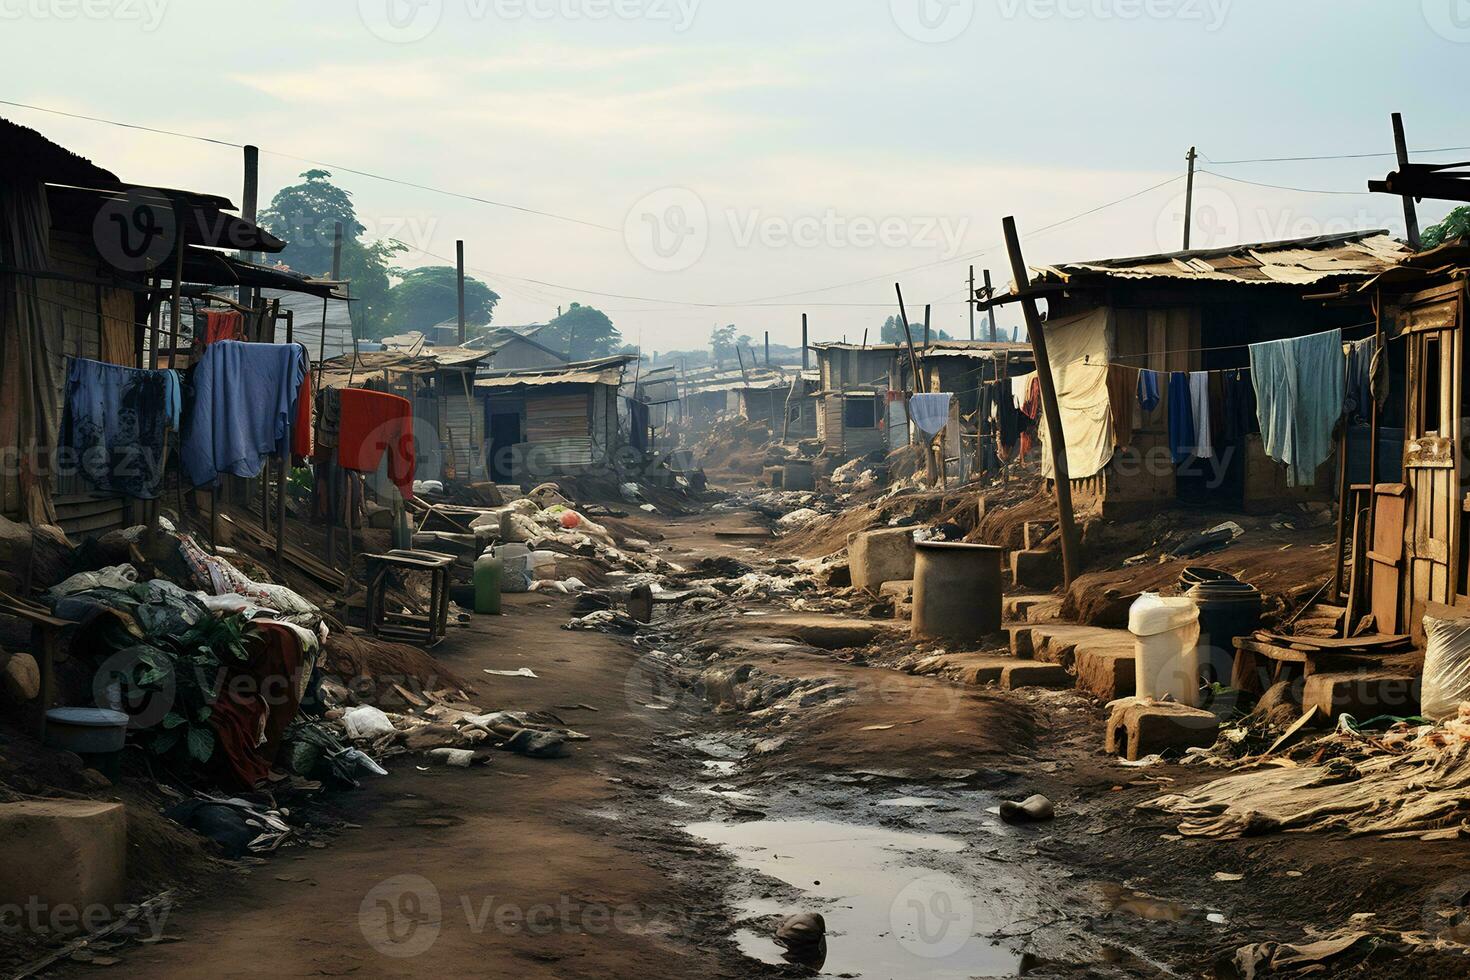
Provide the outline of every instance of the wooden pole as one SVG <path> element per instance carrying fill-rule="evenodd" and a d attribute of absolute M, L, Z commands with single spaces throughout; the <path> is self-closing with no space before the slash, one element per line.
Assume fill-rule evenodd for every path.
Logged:
<path fill-rule="evenodd" d="M 1408 243 L 1416 252 L 1420 249 L 1422 243 L 1414 198 L 1408 194 L 1401 195 L 1403 202 Z M 1391 117 L 1397 160 L 1400 172 L 1410 163 L 1402 115 L 1395 111 Z"/>
<path fill-rule="evenodd" d="M 996 342 L 998 337 L 996 318 L 993 305 L 988 306 L 989 338 L 992 343 Z M 987 298 L 993 303 L 994 297 L 990 270 L 985 269 L 983 275 Z"/>
<path fill-rule="evenodd" d="M 902 334 L 906 343 L 909 356 L 911 369 L 915 383 L 915 391 L 920 392 L 924 391 L 923 384 L 909 326 L 906 310 L 901 290 L 901 284 L 896 283 L 895 288 L 897 295 L 901 319 L 900 326 Z"/>
<path fill-rule="evenodd" d="M 926 304 L 924 318 L 924 348 L 926 352 L 931 345 L 931 330 L 932 304 Z"/>
<path fill-rule="evenodd" d="M 1080 572 L 1080 544 L 1074 516 L 1065 438 L 1041 319 L 1034 300 L 1029 294 L 1029 278 L 1014 218 L 1006 217 L 1002 223 L 1012 270 L 1018 289 L 1023 295 L 1021 303 L 1036 366 L 1048 431 L 1048 441 L 1053 463 L 1065 584 L 1069 587 Z"/>
<path fill-rule="evenodd" d="M 1342 583 L 1347 546 L 1349 498 L 1353 497 L 1349 481 L 1348 448 L 1348 419 L 1344 417 L 1337 448 L 1339 456 L 1338 477 L 1338 504 L 1336 538 L 1336 560 L 1330 593 L 1333 604 L 1339 602 L 1343 598 Z"/>
<path fill-rule="evenodd" d="M 972 264 L 969 269 L 969 292 L 968 296 L 969 318 L 969 335 L 972 342 L 976 339 L 975 332 L 976 311 L 977 299 L 975 294 L 976 288 L 975 268 Z"/>
<path fill-rule="evenodd" d="M 809 351 L 808 314 L 802 313 L 802 370 L 805 371 L 809 369 Z"/>
<path fill-rule="evenodd" d="M 259 178 L 259 148 L 248 144 L 243 149 L 244 172 L 241 217 L 245 221 L 253 224 L 257 221 Z M 242 306 L 254 306 L 254 292 L 250 287 L 241 286 L 238 291 L 238 299 Z M 255 262 L 257 257 L 254 252 L 245 252 L 244 259 L 248 262 Z"/>
<path fill-rule="evenodd" d="M 458 327 L 458 342 L 462 347 L 467 341 L 467 330 L 465 288 L 465 262 L 464 241 L 456 241 L 457 273 Z"/>
<path fill-rule="evenodd" d="M 765 331 L 764 336 L 764 343 L 765 365 L 769 368 L 771 364 L 770 335 L 769 331 Z"/>
<path fill-rule="evenodd" d="M 1188 171 L 1187 180 L 1183 238 L 1183 249 L 1187 251 L 1191 248 L 1192 216 L 1192 206 L 1197 155 L 1196 148 L 1192 146 L 1187 155 Z"/>

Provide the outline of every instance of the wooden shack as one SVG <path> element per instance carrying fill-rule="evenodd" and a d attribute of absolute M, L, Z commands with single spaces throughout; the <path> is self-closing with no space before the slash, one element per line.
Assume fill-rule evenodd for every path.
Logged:
<path fill-rule="evenodd" d="M 496 372 L 475 381 L 476 395 L 481 399 L 486 436 L 485 445 L 492 476 L 498 482 L 527 484 L 608 465 L 619 447 L 618 399 L 627 366 L 638 358 L 632 354 L 538 370 Z"/>
<path fill-rule="evenodd" d="M 1325 306 L 1312 297 L 1345 285 L 1360 284 L 1392 268 L 1410 252 L 1382 230 L 1136 257 L 1107 259 L 1032 267 L 1031 289 L 1046 301 L 1049 321 L 1062 321 L 1094 312 L 1108 361 L 1161 372 L 1215 371 L 1249 367 L 1248 344 L 1305 336 L 1340 327 L 1348 340 L 1366 336 L 1370 330 L 1359 310 Z M 1269 512 L 1295 502 L 1332 500 L 1335 490 L 1335 460 L 1323 465 L 1311 486 L 1290 486 L 1283 466 L 1266 456 L 1259 434 L 1248 436 L 1242 452 L 1175 465 L 1168 448 L 1168 402 L 1166 392 L 1156 411 L 1139 414 L 1131 444 L 1118 450 L 1100 472 L 1074 481 L 1074 495 L 1080 506 L 1099 506 L 1108 517 L 1133 517 L 1176 502 L 1252 512 Z M 977 294 L 982 308 L 1017 301 L 1015 290 L 991 300 Z"/>
<path fill-rule="evenodd" d="M 824 453 L 840 462 L 891 449 L 907 443 L 906 419 L 901 401 L 889 401 L 888 392 L 897 389 L 900 357 L 907 357 L 906 348 L 896 344 L 864 346 L 841 343 L 811 344 L 817 356 L 820 409 L 817 414 L 817 437 L 824 443 Z"/>

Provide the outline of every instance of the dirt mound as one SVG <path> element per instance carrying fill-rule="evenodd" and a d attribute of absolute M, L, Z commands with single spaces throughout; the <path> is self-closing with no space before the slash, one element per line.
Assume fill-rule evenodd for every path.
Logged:
<path fill-rule="evenodd" d="M 379 696 L 388 697 L 395 683 L 414 691 L 436 691 L 448 688 L 475 693 L 469 683 L 424 651 L 415 647 L 342 632 L 333 632 L 323 648 L 322 671 L 351 689 L 357 690 L 353 683 L 361 678 L 370 678 L 376 685 Z"/>

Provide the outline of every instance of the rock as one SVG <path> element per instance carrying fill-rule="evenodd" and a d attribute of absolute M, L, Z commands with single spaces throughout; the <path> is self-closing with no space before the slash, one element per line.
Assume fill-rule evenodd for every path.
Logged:
<path fill-rule="evenodd" d="M 1109 754 L 1122 756 L 1130 761 L 1165 752 L 1179 753 L 1194 747 L 1207 748 L 1215 743 L 1219 728 L 1219 720 L 1213 713 L 1171 702 L 1158 702 L 1148 698 L 1130 698 L 1114 702 L 1106 731 L 1106 750 Z"/>
<path fill-rule="evenodd" d="M 39 667 L 34 657 L 27 653 L 14 653 L 5 663 L 3 673 L 3 683 L 5 691 L 14 701 L 32 701 L 40 695 L 41 679 Z"/>
<path fill-rule="evenodd" d="M 1003 801 L 999 808 L 1001 818 L 1007 823 L 1014 824 L 1036 823 L 1049 821 L 1055 818 L 1055 806 L 1045 795 L 1036 794 L 1021 802 Z"/>
<path fill-rule="evenodd" d="M 650 587 L 646 585 L 641 585 L 633 588 L 628 601 L 628 613 L 635 620 L 642 623 L 650 623 L 653 619 L 653 594 Z"/>
<path fill-rule="evenodd" d="M 0 906 L 28 907 L 27 903 L 39 903 L 42 907 L 84 909 L 93 905 L 116 906 L 125 898 L 127 841 L 126 813 L 123 804 L 85 800 L 38 800 L 0 804 L 0 866 L 6 870 L 0 877 Z"/>
<path fill-rule="evenodd" d="M 778 926 L 775 933 L 775 941 L 784 948 L 795 950 L 811 948 L 825 941 L 825 919 L 820 913 L 799 913 L 789 917 Z"/>

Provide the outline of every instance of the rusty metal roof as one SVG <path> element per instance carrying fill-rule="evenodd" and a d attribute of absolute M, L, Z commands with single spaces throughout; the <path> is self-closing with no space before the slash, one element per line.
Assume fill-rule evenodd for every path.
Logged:
<path fill-rule="evenodd" d="M 1338 278 L 1367 278 L 1383 273 L 1414 253 L 1382 229 L 1327 236 L 1141 256 L 1037 266 L 1032 269 L 1034 284 L 1080 284 L 1093 280 L 1167 280 L 1245 284 L 1311 285 Z"/>
<path fill-rule="evenodd" d="M 625 367 L 638 359 L 636 355 L 619 355 L 610 358 L 569 364 L 552 368 L 510 371 L 478 379 L 475 383 L 477 388 L 509 388 L 569 384 L 593 384 L 620 387 L 623 382 Z"/>

